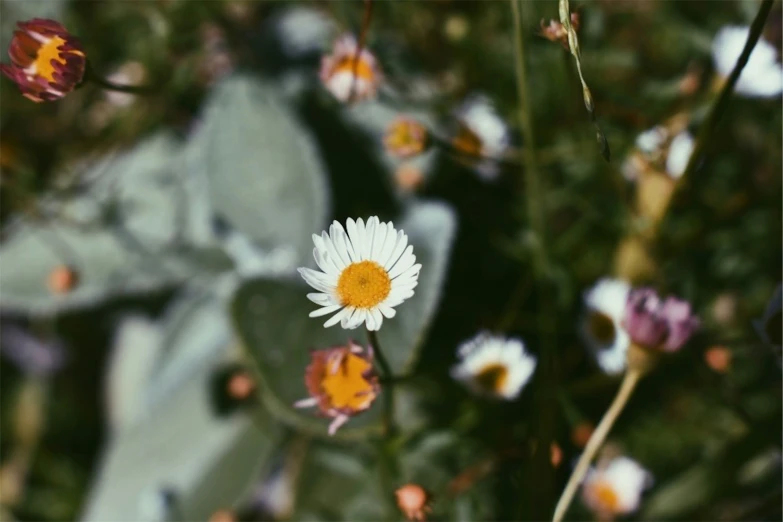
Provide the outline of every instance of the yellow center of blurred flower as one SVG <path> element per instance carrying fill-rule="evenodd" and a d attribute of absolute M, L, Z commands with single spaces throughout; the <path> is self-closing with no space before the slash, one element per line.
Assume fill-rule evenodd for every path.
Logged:
<path fill-rule="evenodd" d="M 476 375 L 474 379 L 478 386 L 483 389 L 494 394 L 498 394 L 501 393 L 506 383 L 508 376 L 508 369 L 505 365 L 499 364 L 490 364 L 481 369 Z"/>
<path fill-rule="evenodd" d="M 387 272 L 378 263 L 366 260 L 350 265 L 344 269 L 339 278 L 337 285 L 337 292 L 343 305 L 364 309 L 375 307 L 389 295 L 391 288 L 391 280 Z"/>
<path fill-rule="evenodd" d="M 346 73 L 354 74 L 354 70 L 357 78 L 372 82 L 374 81 L 375 73 L 372 63 L 367 60 L 360 57 L 357 61 L 354 56 L 347 56 L 337 63 L 331 74 Z"/>
<path fill-rule="evenodd" d="M 55 69 L 51 62 L 54 60 L 64 65 L 65 60 L 62 56 L 62 52 L 57 48 L 66 43 L 64 39 L 58 36 L 54 36 L 47 42 L 41 45 L 39 49 L 34 63 L 35 67 L 35 73 L 48 81 L 54 81 L 54 77 Z M 83 54 L 77 51 L 71 51 L 77 54 Z"/>
<path fill-rule="evenodd" d="M 421 153 L 424 148 L 424 136 L 425 132 L 421 125 L 415 122 L 409 121 L 401 121 L 393 123 L 389 128 L 384 141 L 386 146 L 390 152 L 404 155 L 411 156 Z"/>
<path fill-rule="evenodd" d="M 465 125 L 460 123 L 459 126 L 459 131 L 452 141 L 452 145 L 461 152 L 474 156 L 481 156 L 482 144 L 481 139 Z"/>
<path fill-rule="evenodd" d="M 589 320 L 589 331 L 597 342 L 608 345 L 614 342 L 616 334 L 614 323 L 610 317 L 600 312 L 593 311 L 590 315 Z"/>
<path fill-rule="evenodd" d="M 336 365 L 327 363 L 321 383 L 322 392 L 328 397 L 330 407 L 358 411 L 365 409 L 373 400 L 376 395 L 372 385 L 365 377 L 372 367 L 370 362 L 359 356 L 350 352 L 341 357 Z"/>
<path fill-rule="evenodd" d="M 593 485 L 593 492 L 597 500 L 606 512 L 616 513 L 619 507 L 619 498 L 614 488 L 608 483 L 604 481 L 600 481 Z"/>

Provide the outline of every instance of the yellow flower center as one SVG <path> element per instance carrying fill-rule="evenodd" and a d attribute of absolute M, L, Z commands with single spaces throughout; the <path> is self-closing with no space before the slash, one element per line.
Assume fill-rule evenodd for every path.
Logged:
<path fill-rule="evenodd" d="M 610 317 L 600 312 L 593 311 L 590 315 L 589 320 L 588 327 L 591 334 L 599 343 L 608 345 L 614 342 L 616 334 L 614 323 Z"/>
<path fill-rule="evenodd" d="M 350 265 L 344 269 L 339 278 L 337 285 L 337 291 L 342 305 L 365 309 L 375 307 L 389 295 L 391 288 L 391 280 L 387 272 L 377 263 L 373 261 L 366 260 Z"/>
<path fill-rule="evenodd" d="M 334 68 L 332 74 L 343 72 L 355 73 L 357 78 L 365 80 L 369 82 L 374 82 L 375 72 L 371 63 L 367 60 L 360 57 L 357 61 L 353 55 L 343 58 Z"/>
<path fill-rule="evenodd" d="M 613 513 L 616 513 L 619 507 L 619 498 L 614 488 L 608 483 L 604 481 L 600 481 L 593 485 L 593 492 L 597 500 L 605 511 Z"/>
<path fill-rule="evenodd" d="M 421 152 L 424 147 L 423 138 L 423 129 L 416 123 L 405 121 L 395 123 L 390 127 L 386 137 L 386 146 L 393 152 L 405 149 L 410 149 L 410 155 Z"/>
<path fill-rule="evenodd" d="M 480 388 L 488 392 L 495 394 L 501 393 L 506 383 L 508 376 L 508 369 L 505 365 L 497 364 L 491 364 L 486 366 L 478 372 L 474 379 Z"/>
<path fill-rule="evenodd" d="M 64 39 L 58 36 L 53 36 L 49 41 L 41 45 L 39 49 L 34 63 L 35 67 L 35 73 L 48 81 L 54 81 L 55 68 L 51 63 L 52 59 L 63 64 L 67 61 L 62 57 L 62 52 L 57 48 L 66 43 Z M 70 51 L 76 54 L 83 54 L 77 51 Z"/>
<path fill-rule="evenodd" d="M 321 383 L 321 387 L 324 393 L 329 399 L 330 406 L 334 408 L 360 411 L 368 407 L 375 397 L 375 391 L 371 383 L 364 377 L 371 369 L 371 363 L 356 354 L 346 353 L 341 359 L 338 365 L 327 364 Z"/>

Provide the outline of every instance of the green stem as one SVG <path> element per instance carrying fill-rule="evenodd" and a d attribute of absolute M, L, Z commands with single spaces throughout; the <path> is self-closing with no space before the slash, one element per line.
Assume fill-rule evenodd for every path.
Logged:
<path fill-rule="evenodd" d="M 381 392 L 383 403 L 383 425 L 384 433 L 387 438 L 391 437 L 394 431 L 394 414 L 393 410 L 394 406 L 394 392 L 395 380 L 388 362 L 383 353 L 375 331 L 367 330 L 369 343 L 373 349 L 375 362 L 377 361 L 380 371 L 381 377 L 386 383 Z"/>
<path fill-rule="evenodd" d="M 352 81 L 351 88 L 348 99 L 348 103 L 354 102 L 355 92 L 358 68 L 362 51 L 365 47 L 367 34 L 368 34 L 370 23 L 372 19 L 372 0 L 365 0 L 363 19 L 356 51 L 353 61 L 352 74 Z"/>
<path fill-rule="evenodd" d="M 529 223 L 535 236 L 535 257 L 534 268 L 537 274 L 541 274 L 547 265 L 547 259 L 545 247 L 545 215 L 543 205 L 543 194 L 537 170 L 537 166 L 535 146 L 535 133 L 531 111 L 531 98 L 526 75 L 524 40 L 520 14 L 521 8 L 518 1 L 511 0 L 515 41 L 515 59 L 516 81 L 520 107 L 519 116 L 524 138 L 523 154 L 527 210 Z"/>
<path fill-rule="evenodd" d="M 591 462 L 605 440 L 611 428 L 626 405 L 642 375 L 640 371 L 628 370 L 625 375 L 617 394 L 609 408 L 604 415 L 601 421 L 591 436 L 557 504 L 553 518 L 553 522 L 558 522 L 562 521 L 578 488 L 582 482 Z"/>
<path fill-rule="evenodd" d="M 109 90 L 131 94 L 148 95 L 160 90 L 158 87 L 150 85 L 128 85 L 115 83 L 97 74 L 92 68 L 88 62 L 84 77 L 83 83 L 90 82 L 102 88 Z"/>

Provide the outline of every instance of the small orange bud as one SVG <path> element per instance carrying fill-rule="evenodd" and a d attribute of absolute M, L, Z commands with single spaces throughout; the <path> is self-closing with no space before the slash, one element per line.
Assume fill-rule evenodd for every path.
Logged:
<path fill-rule="evenodd" d="M 218 510 L 211 515 L 208 522 L 236 522 L 236 517 L 232 511 L 226 510 Z"/>
<path fill-rule="evenodd" d="M 571 440 L 574 445 L 582 449 L 586 445 L 593 433 L 594 427 L 591 423 L 587 422 L 582 422 L 573 428 L 571 435 Z"/>
<path fill-rule="evenodd" d="M 704 353 L 705 362 L 711 369 L 718 373 L 726 373 L 731 364 L 732 354 L 728 348 L 724 346 L 712 346 Z"/>
<path fill-rule="evenodd" d="M 227 390 L 229 394 L 233 399 L 242 400 L 247 399 L 252 394 L 255 389 L 255 381 L 248 373 L 241 371 L 230 377 L 227 386 Z"/>
<path fill-rule="evenodd" d="M 423 488 L 416 484 L 409 483 L 398 488 L 395 493 L 398 506 L 408 520 L 420 522 L 426 520 L 426 514 L 431 512 L 430 501 L 431 503 L 431 495 Z"/>
<path fill-rule="evenodd" d="M 51 292 L 55 294 L 65 294 L 74 289 L 78 282 L 78 275 L 76 271 L 65 265 L 60 265 L 52 270 L 49 275 L 48 282 L 48 286 Z"/>
<path fill-rule="evenodd" d="M 562 462 L 563 457 L 563 453 L 561 449 L 557 443 L 553 442 L 550 447 L 550 457 L 552 466 L 556 469 Z"/>
<path fill-rule="evenodd" d="M 424 180 L 424 175 L 421 168 L 411 163 L 405 163 L 397 168 L 395 172 L 395 180 L 398 187 L 405 192 L 412 192 L 421 186 Z"/>

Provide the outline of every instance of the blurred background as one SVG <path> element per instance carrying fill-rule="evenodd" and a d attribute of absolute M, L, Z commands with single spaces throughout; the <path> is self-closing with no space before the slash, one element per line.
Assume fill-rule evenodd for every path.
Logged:
<path fill-rule="evenodd" d="M 779 520 L 781 516 L 781 436 L 780 293 L 773 295 L 781 279 L 781 98 L 735 95 L 708 143 L 702 163 L 670 193 L 665 164 L 669 145 L 652 155 L 637 138 L 651 128 L 697 134 L 724 81 L 714 59 L 714 36 L 725 26 L 749 26 L 760 6 L 758 1 L 595 0 L 571 3 L 578 16 L 583 69 L 612 158 L 604 161 L 585 107 L 573 57 L 541 29 L 559 16 L 556 0 L 520 3 L 538 188 L 531 199 L 525 151 L 531 136 L 521 131 L 511 8 L 507 2 L 436 0 L 423 2 L 3 0 L 0 4 L 0 45 L 7 50 L 17 21 L 39 17 L 57 20 L 80 39 L 93 70 L 116 83 L 153 86 L 147 95 L 129 95 L 86 84 L 59 101 L 36 104 L 22 97 L 10 79 L 0 78 L 0 424 L 0 500 L 3 520 L 379 520 L 404 518 L 388 506 L 389 488 L 415 481 L 433 493 L 433 520 L 547 520 L 576 460 L 617 389 L 619 378 L 600 371 L 580 335 L 584 292 L 602 277 L 619 276 L 689 300 L 703 321 L 699 334 L 646 377 L 609 436 L 608 451 L 634 458 L 655 477 L 632 520 Z M 407 231 L 423 269 L 417 293 L 379 333 L 394 370 L 411 377 L 397 389 L 399 437 L 378 442 L 378 404 L 328 439 L 325 420 L 290 405 L 307 394 L 303 381 L 309 353 L 364 334 L 323 328 L 295 267 L 313 266 L 311 237 L 336 220 L 375 215 Z M 483 329 L 520 337 L 540 364 L 518 401 L 503 402 L 477 398 L 449 376 L 457 346 Z M 318 78 L 321 60 L 345 32 L 364 37 L 384 74 L 375 98 L 343 104 Z M 502 160 L 477 161 L 457 146 L 467 104 L 491 105 L 504 134 Z M 416 158 L 400 159 L 383 145 L 386 128 L 399 115 L 425 124 L 432 145 Z M 762 35 L 780 67 L 781 6 L 775 3 Z M 530 203 L 542 207 L 544 235 L 530 228 Z M 576 521 L 596 518 L 577 497 L 569 516 Z"/>

